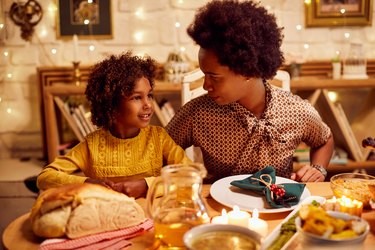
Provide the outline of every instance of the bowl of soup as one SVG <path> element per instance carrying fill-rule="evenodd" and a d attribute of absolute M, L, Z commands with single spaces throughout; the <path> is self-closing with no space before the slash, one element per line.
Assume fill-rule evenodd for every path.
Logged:
<path fill-rule="evenodd" d="M 262 239 L 261 235 L 256 232 L 245 227 L 235 225 L 219 224 L 202 224 L 204 225 L 197 226 L 191 229 L 185 233 L 183 238 L 185 246 L 190 250 L 216 250 L 220 249 L 243 250 L 259 250 L 261 246 Z"/>

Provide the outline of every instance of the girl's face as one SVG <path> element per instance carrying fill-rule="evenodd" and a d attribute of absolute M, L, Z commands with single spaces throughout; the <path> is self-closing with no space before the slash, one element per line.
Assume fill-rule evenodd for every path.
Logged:
<path fill-rule="evenodd" d="M 119 107 L 118 112 L 116 116 L 116 121 L 114 125 L 114 132 L 118 137 L 123 138 L 130 138 L 135 136 L 139 133 L 139 129 L 145 127 L 149 124 L 154 111 L 153 100 L 153 90 L 148 79 L 142 76 L 136 83 L 132 94 L 128 97 L 123 98 Z"/>
<path fill-rule="evenodd" d="M 199 64 L 200 68 L 205 75 L 203 88 L 208 91 L 208 94 L 217 104 L 222 105 L 227 104 L 238 101 L 248 98 L 249 89 L 249 81 L 246 77 L 237 74 L 232 71 L 226 66 L 219 64 L 217 56 L 215 55 L 213 51 L 200 48 L 198 56 L 199 58 Z"/>

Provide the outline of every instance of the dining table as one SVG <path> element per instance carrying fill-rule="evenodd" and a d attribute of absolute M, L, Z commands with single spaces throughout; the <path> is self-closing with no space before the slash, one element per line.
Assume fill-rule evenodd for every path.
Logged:
<path fill-rule="evenodd" d="M 32 231 L 28 213 L 17 218 L 8 225 L 5 229 L 2 237 L 3 243 L 6 249 L 15 250 L 31 250 L 38 249 L 39 246 L 44 240 L 35 236 Z M 366 250 L 375 249 L 375 210 L 365 208 L 362 214 L 362 218 L 366 220 L 370 226 L 370 231 L 363 242 L 358 242 L 342 244 L 341 243 L 331 244 L 322 244 L 318 242 L 314 243 L 304 241 L 302 237 L 294 237 L 294 240 L 288 245 L 287 249 L 297 250 L 301 249 L 305 250 L 316 249 L 331 249 L 342 248 L 354 250 L 357 249 Z M 202 196 L 207 207 L 210 217 L 216 216 L 221 214 L 222 209 L 230 210 L 231 208 L 221 204 L 211 197 L 210 192 L 211 184 L 204 184 L 202 190 Z M 131 239 L 132 244 L 129 249 L 135 250 L 142 249 L 157 249 L 158 247 L 154 241 L 154 235 L 152 231 L 150 231 Z M 329 182 L 315 182 L 313 183 L 306 183 L 306 187 L 313 196 L 320 196 L 328 199 L 334 197 Z M 259 217 L 267 222 L 269 230 L 268 235 L 285 219 L 292 210 L 279 213 L 260 213 Z M 146 206 L 146 199 L 142 198 L 136 200 L 138 204 L 140 204 L 144 210 Z"/>

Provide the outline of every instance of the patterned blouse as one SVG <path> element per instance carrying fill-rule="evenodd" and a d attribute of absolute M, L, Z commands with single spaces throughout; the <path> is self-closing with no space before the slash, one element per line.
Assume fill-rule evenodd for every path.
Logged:
<path fill-rule="evenodd" d="M 276 170 L 276 175 L 289 178 L 293 169 L 293 152 L 302 141 L 311 147 L 318 147 L 326 143 L 331 134 L 329 127 L 325 124 L 313 106 L 298 96 L 265 83 L 266 93 L 266 108 L 259 120 L 251 112 L 237 102 L 224 105 L 217 105 L 207 94 L 192 100 L 181 108 L 166 127 L 168 132 L 174 140 L 178 144 L 184 149 L 192 145 L 201 149 L 205 166 L 208 172 L 208 183 L 224 177 L 232 175 L 254 173 L 266 166 L 273 166 Z"/>

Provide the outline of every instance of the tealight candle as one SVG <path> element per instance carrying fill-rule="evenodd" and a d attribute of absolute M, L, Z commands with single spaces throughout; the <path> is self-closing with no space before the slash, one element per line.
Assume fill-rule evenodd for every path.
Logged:
<path fill-rule="evenodd" d="M 342 196 L 342 197 L 338 199 L 340 206 L 340 211 L 346 213 L 353 215 L 355 215 L 360 217 L 362 213 L 363 207 L 363 203 L 360 201 L 353 199 L 355 200 L 351 200 L 351 199 L 344 196 Z"/>
<path fill-rule="evenodd" d="M 362 202 L 357 200 L 353 200 L 345 196 L 343 196 L 340 198 L 333 197 L 332 199 L 327 200 L 325 204 L 323 206 L 325 210 L 338 211 L 358 216 L 360 217 L 362 213 L 363 208 L 363 204 Z"/>
<path fill-rule="evenodd" d="M 211 219 L 211 223 L 214 224 L 228 224 L 228 217 L 227 213 L 225 209 L 223 209 L 222 212 L 221 216 L 216 216 Z"/>
<path fill-rule="evenodd" d="M 78 61 L 78 37 L 75 33 L 73 36 L 73 61 L 76 62 Z"/>
<path fill-rule="evenodd" d="M 239 207 L 238 206 L 234 206 L 232 212 L 231 210 L 228 214 L 228 223 L 233 225 L 237 225 L 241 226 L 248 227 L 248 221 L 250 217 L 250 214 L 244 211 L 240 211 Z"/>
<path fill-rule="evenodd" d="M 254 209 L 253 211 L 252 218 L 248 220 L 248 228 L 254 231 L 255 231 L 264 237 L 267 235 L 268 231 L 268 226 L 267 222 L 259 218 L 259 213 L 257 209 Z"/>

